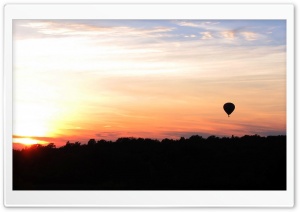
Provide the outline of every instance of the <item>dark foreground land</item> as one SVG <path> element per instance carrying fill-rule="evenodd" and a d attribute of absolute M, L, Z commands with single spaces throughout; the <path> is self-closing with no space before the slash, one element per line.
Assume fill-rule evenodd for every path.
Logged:
<path fill-rule="evenodd" d="M 114 142 L 102 140 L 96 142 L 93 138 L 85 145 L 78 143 L 67 143 L 64 147 L 57 148 L 52 144 L 45 146 L 36 145 L 26 149 L 13 151 L 13 190 L 20 190 L 286 190 L 286 136 L 275 136 L 261 137 L 257 135 L 227 138 L 219 138 L 212 135 L 206 139 L 196 135 L 186 139 L 175 140 L 165 139 L 161 141 L 149 139 L 121 138 Z"/>

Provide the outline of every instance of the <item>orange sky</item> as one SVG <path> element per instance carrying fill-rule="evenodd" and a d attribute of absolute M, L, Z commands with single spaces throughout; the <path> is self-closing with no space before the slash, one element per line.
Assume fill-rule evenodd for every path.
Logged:
<path fill-rule="evenodd" d="M 192 135 L 241 136 L 246 134 L 273 135 L 286 134 L 286 64 L 285 21 L 231 21 L 171 20 L 167 21 L 111 20 L 55 20 L 51 21 L 31 20 L 14 20 L 13 116 L 13 141 L 23 143 L 42 143 L 53 142 L 58 146 L 64 145 L 66 141 L 86 143 L 90 138 L 112 140 L 126 136 L 156 138 L 158 139 L 188 137 Z M 227 102 L 233 102 L 237 108 L 228 119 L 222 105 Z"/>

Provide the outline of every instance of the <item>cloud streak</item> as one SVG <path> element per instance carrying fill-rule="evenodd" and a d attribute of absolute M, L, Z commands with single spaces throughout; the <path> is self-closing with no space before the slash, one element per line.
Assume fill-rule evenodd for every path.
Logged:
<path fill-rule="evenodd" d="M 232 26 L 225 26 L 216 21 L 179 21 L 175 23 L 179 26 L 198 29 L 201 36 L 201 39 L 205 40 L 210 39 L 219 39 L 217 40 L 223 39 L 228 41 L 233 40 L 239 40 L 246 41 L 251 42 L 249 41 L 263 40 L 268 36 L 264 35 L 263 36 L 263 32 L 259 32 L 251 31 L 250 28 L 244 27 L 240 27 L 236 28 Z M 271 34 L 269 30 L 267 34 Z"/>
<path fill-rule="evenodd" d="M 187 27 L 198 28 L 206 30 L 220 30 L 224 28 L 219 25 L 221 23 L 217 21 L 185 21 L 177 21 L 176 24 L 180 26 Z"/>
<path fill-rule="evenodd" d="M 59 138 L 50 137 L 36 136 L 27 136 L 17 135 L 13 135 L 13 139 L 30 139 L 38 141 L 43 141 L 52 143 L 50 142 L 56 142 L 60 140 Z"/>
<path fill-rule="evenodd" d="M 149 29 L 142 28 L 138 28 L 126 26 L 96 26 L 89 24 L 71 22 L 59 21 L 36 21 L 34 22 L 30 21 L 26 21 L 18 20 L 14 22 L 15 26 L 15 30 L 19 28 L 16 33 L 15 37 L 20 38 L 26 29 L 28 30 L 32 30 L 32 35 L 37 34 L 42 35 L 46 37 L 62 37 L 81 36 L 85 37 L 88 36 L 95 37 L 99 36 L 122 37 L 126 36 L 135 37 L 158 37 L 170 36 L 167 32 L 171 32 L 175 29 L 170 27 L 157 26 Z"/>

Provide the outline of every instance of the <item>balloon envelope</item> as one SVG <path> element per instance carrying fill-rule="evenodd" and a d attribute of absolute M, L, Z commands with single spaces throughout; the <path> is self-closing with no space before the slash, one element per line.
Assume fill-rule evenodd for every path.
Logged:
<path fill-rule="evenodd" d="M 234 111 L 235 107 L 235 105 L 233 103 L 229 102 L 227 103 L 225 103 L 223 107 L 224 111 L 228 114 L 228 118 L 230 114 Z"/>

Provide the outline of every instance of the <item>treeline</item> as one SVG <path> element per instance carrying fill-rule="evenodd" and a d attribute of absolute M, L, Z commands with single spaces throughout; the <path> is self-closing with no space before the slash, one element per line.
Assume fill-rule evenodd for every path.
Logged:
<path fill-rule="evenodd" d="M 198 135 L 194 135 L 189 138 L 182 137 L 176 140 L 167 138 L 160 141 L 155 139 L 126 137 L 118 139 L 114 142 L 110 141 L 90 139 L 86 144 L 68 142 L 63 146 L 58 148 L 52 143 L 45 146 L 36 145 L 20 150 L 13 150 L 13 190 L 20 190 L 286 190 L 286 136 L 272 136 L 262 137 L 258 135 L 246 135 L 242 137 L 221 137 L 212 136 L 205 138 Z"/>

